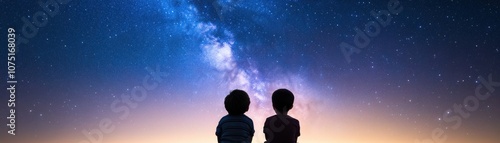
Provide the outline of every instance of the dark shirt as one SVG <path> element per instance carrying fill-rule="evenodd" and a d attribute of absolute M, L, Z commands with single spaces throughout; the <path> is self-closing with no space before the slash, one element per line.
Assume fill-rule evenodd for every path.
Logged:
<path fill-rule="evenodd" d="M 264 127 L 264 132 L 266 140 L 267 140 L 266 143 L 296 143 L 297 141 L 298 136 L 300 136 L 300 127 L 299 122 L 298 120 L 287 115 L 273 115 L 275 116 L 268 117 L 265 122 Z"/>
<path fill-rule="evenodd" d="M 219 143 L 251 143 L 253 137 L 255 132 L 253 122 L 250 118 L 243 114 L 244 115 L 227 115 L 221 118 L 218 125 L 216 129 L 216 134 Z"/>

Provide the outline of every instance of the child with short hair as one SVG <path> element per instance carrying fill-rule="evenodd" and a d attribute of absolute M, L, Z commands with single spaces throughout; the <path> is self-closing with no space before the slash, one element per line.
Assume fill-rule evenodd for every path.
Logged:
<path fill-rule="evenodd" d="M 227 111 L 229 115 L 222 117 L 218 124 L 216 129 L 216 133 L 215 133 L 217 137 L 218 143 L 251 143 L 255 132 L 252 119 L 243 114 L 248 111 L 250 102 L 250 98 L 246 92 L 242 90 L 237 89 L 230 92 L 230 94 L 225 97 L 224 104 Z"/>
<path fill-rule="evenodd" d="M 297 139 L 300 134 L 300 126 L 298 120 L 288 115 L 288 111 L 293 108 L 294 97 L 293 93 L 287 89 L 279 89 L 272 93 L 272 104 L 276 114 L 267 118 L 264 125 L 264 131 L 265 137 L 267 141 L 264 143 L 297 143 Z"/>

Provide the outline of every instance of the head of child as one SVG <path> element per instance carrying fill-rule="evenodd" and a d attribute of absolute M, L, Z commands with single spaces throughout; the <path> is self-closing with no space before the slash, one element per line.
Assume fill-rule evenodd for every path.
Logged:
<path fill-rule="evenodd" d="M 227 111 L 229 115 L 241 115 L 248 111 L 250 102 L 250 100 L 248 95 L 245 91 L 237 89 L 232 91 L 231 91 L 229 95 L 226 96 L 224 102 L 225 108 Z"/>
<path fill-rule="evenodd" d="M 273 107 L 275 111 L 278 115 L 287 115 L 288 111 L 293 108 L 294 97 L 293 93 L 287 89 L 277 89 L 279 90 L 274 91 L 272 95 L 272 101 Z"/>

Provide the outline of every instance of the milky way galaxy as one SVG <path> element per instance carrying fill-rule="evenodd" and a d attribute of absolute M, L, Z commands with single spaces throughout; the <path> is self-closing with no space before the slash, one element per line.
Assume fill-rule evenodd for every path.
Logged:
<path fill-rule="evenodd" d="M 263 124 L 266 118 L 275 114 L 272 108 L 271 93 L 280 88 L 287 88 L 295 94 L 295 103 L 289 114 L 300 121 L 301 135 L 297 140 L 302 143 L 417 143 L 421 142 L 464 143 L 496 143 L 500 140 L 499 107 L 500 56 L 499 3 L 484 1 L 412 1 L 408 0 L 356 1 L 252 0 L 111 0 L 107 1 L 47 0 L 38 1 L 20 0 L 1 1 L 0 31 L 7 36 L 9 27 L 16 30 L 16 106 L 1 105 L 0 110 L 2 121 L 0 140 L 12 143 L 139 143 L 216 143 L 215 129 L 220 118 L 227 114 L 223 103 L 225 97 L 231 90 L 240 89 L 247 91 L 252 102 L 246 115 L 253 120 L 256 132 L 253 139 L 255 143 L 264 143 Z M 15 109 L 16 136 L 11 135 L 8 117 L 11 109 Z M 12 97 L 4 96 L 1 102 L 7 104 Z M 7 37 L 3 35 L 2 45 L 8 45 Z M 9 51 L 4 49 L 1 55 L 6 59 Z"/>

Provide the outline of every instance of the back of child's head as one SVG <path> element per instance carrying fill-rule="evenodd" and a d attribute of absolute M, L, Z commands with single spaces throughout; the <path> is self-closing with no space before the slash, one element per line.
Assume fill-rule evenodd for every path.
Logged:
<path fill-rule="evenodd" d="M 230 94 L 225 97 L 224 105 L 229 115 L 240 115 L 245 113 L 249 108 L 250 100 L 248 95 L 245 91 L 237 89 L 236 89 L 232 91 L 231 90 Z"/>
<path fill-rule="evenodd" d="M 279 89 L 275 91 L 274 91 L 272 95 L 272 103 L 274 108 L 281 113 L 283 113 L 292 109 L 294 100 L 294 96 L 292 92 L 287 89 Z"/>

